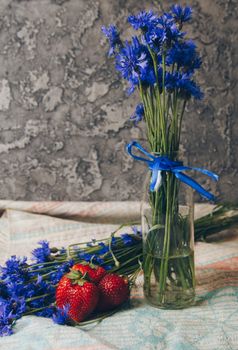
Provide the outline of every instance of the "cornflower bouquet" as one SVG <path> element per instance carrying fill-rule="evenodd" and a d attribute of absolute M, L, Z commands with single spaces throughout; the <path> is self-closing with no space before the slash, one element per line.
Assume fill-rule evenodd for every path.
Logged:
<path fill-rule="evenodd" d="M 128 21 L 135 31 L 139 31 L 138 35 L 132 36 L 130 41 L 122 42 L 117 28 L 113 25 L 101 28 L 108 39 L 110 47 L 108 56 L 113 56 L 115 60 L 115 67 L 123 79 L 129 82 L 128 93 L 138 92 L 141 101 L 137 106 L 134 114 L 131 118 L 136 124 L 144 119 L 146 126 L 146 131 L 149 148 L 149 153 L 136 140 L 127 145 L 127 152 L 136 160 L 145 162 L 148 166 L 150 171 L 150 182 L 147 197 L 148 206 L 144 206 L 142 214 L 142 222 L 144 241 L 144 253 L 143 266 L 145 282 L 144 287 L 145 295 L 152 304 L 163 307 L 181 308 L 194 301 L 194 262 L 192 241 L 193 227 L 191 193 L 184 194 L 185 198 L 190 198 L 182 205 L 187 207 L 186 214 L 182 214 L 180 199 L 184 191 L 180 183 L 184 183 L 197 191 L 208 200 L 215 200 L 214 195 L 208 192 L 194 180 L 183 172 L 195 170 L 209 176 L 214 180 L 219 180 L 217 175 L 205 169 L 184 166 L 179 158 L 179 151 L 183 118 L 187 102 L 191 99 L 202 99 L 203 94 L 195 78 L 196 71 L 201 67 L 202 61 L 195 44 L 187 35 L 183 28 L 185 24 L 191 20 L 192 12 L 191 8 L 187 6 L 173 5 L 169 12 L 158 15 L 152 11 L 143 11 L 136 15 L 129 16 Z M 133 152 L 137 150 L 147 157 L 138 156 Z"/>
<path fill-rule="evenodd" d="M 178 5 L 174 5 L 168 13 L 158 16 L 151 11 L 147 12 L 143 11 L 137 15 L 128 17 L 128 21 L 135 30 L 140 30 L 140 35 L 131 37 L 131 42 L 127 41 L 122 43 L 119 33 L 115 26 L 111 25 L 107 28 L 103 26 L 102 30 L 108 39 L 110 45 L 109 56 L 114 56 L 115 60 L 115 67 L 120 73 L 122 77 L 129 82 L 128 95 L 138 90 L 141 101 L 136 108 L 134 113 L 131 118 L 136 123 L 140 122 L 144 117 L 146 123 L 147 131 L 147 137 L 151 152 L 157 152 L 161 154 L 165 154 L 171 157 L 179 150 L 180 136 L 183 117 L 187 101 L 192 97 L 196 99 L 202 99 L 203 95 L 198 84 L 195 82 L 194 77 L 196 70 L 200 68 L 202 62 L 197 50 L 195 43 L 191 40 L 186 38 L 186 33 L 182 31 L 183 24 L 191 19 L 192 11 L 190 7 L 183 8 Z"/>
<path fill-rule="evenodd" d="M 139 228 L 133 226 L 129 232 L 116 237 L 114 232 L 108 237 L 102 240 L 96 240 L 94 239 L 90 242 L 73 244 L 65 248 L 50 247 L 48 241 L 40 241 L 38 247 L 32 251 L 31 259 L 13 256 L 5 262 L 5 266 L 0 266 L 0 336 L 5 336 L 13 334 L 13 328 L 19 318 L 26 315 L 34 315 L 42 317 L 52 318 L 55 323 L 81 327 L 90 323 L 100 321 L 111 314 L 116 311 L 98 312 L 93 314 L 84 322 L 75 322 L 69 315 L 69 310 L 65 304 L 63 307 L 57 307 L 56 300 L 56 290 L 62 277 L 70 272 L 73 265 L 80 263 L 87 266 L 91 266 L 96 268 L 100 266 L 108 272 L 128 276 L 130 286 L 133 283 L 139 271 L 139 260 L 141 257 L 141 233 Z"/>

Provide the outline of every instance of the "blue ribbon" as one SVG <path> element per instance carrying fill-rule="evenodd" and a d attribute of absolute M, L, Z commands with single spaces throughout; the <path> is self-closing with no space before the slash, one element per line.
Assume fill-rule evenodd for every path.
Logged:
<path fill-rule="evenodd" d="M 150 153 L 143 148 L 138 142 L 134 141 L 127 145 L 127 152 L 135 159 L 147 163 L 148 167 L 152 171 L 152 175 L 150 187 L 150 191 L 154 191 L 158 190 L 162 180 L 161 173 L 163 171 L 170 172 L 174 174 L 178 179 L 194 189 L 202 196 L 203 196 L 209 200 L 214 201 L 216 200 L 216 197 L 211 193 L 204 189 L 203 187 L 190 177 L 183 173 L 183 171 L 194 170 L 204 174 L 212 178 L 212 180 L 217 181 L 219 177 L 214 173 L 205 169 L 194 167 L 183 166 L 182 162 L 170 160 L 167 156 L 155 156 Z M 132 148 L 134 147 L 140 151 L 149 158 L 149 159 L 138 156 L 132 154 Z"/>

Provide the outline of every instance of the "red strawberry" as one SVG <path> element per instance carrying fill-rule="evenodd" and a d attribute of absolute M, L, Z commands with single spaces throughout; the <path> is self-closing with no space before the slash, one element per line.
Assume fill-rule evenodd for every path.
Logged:
<path fill-rule="evenodd" d="M 98 311 L 104 311 L 112 309 L 121 304 L 128 299 L 129 295 L 129 288 L 128 279 L 115 274 L 106 274 L 99 283 L 98 286 L 99 291 L 100 295 L 99 298 L 99 302 L 97 308 Z"/>
<path fill-rule="evenodd" d="M 63 276 L 60 280 L 58 286 L 56 290 L 56 300 L 57 306 L 61 308 L 68 303 L 68 291 L 70 290 L 71 286 L 71 280 L 65 276 Z"/>
<path fill-rule="evenodd" d="M 97 286 L 83 278 L 80 271 L 75 271 L 71 270 L 71 272 L 63 277 L 60 281 L 56 291 L 56 305 L 61 308 L 64 306 L 69 305 L 69 310 L 68 314 L 71 319 L 77 322 L 80 322 L 90 315 L 95 308 L 98 302 L 99 296 L 99 292 Z"/>
<path fill-rule="evenodd" d="M 88 274 L 89 278 L 93 283 L 98 284 L 99 281 L 106 275 L 106 271 L 103 267 L 94 265 L 95 264 L 87 264 L 77 263 L 79 264 L 75 264 L 72 268 L 73 270 L 77 270 L 81 272 L 82 274 L 83 275 Z"/>
<path fill-rule="evenodd" d="M 69 305 L 70 303 L 69 315 L 74 321 L 78 322 L 82 321 L 89 315 L 93 312 L 96 307 L 97 304 L 99 299 L 99 294 L 97 286 L 92 283 L 88 282 L 86 282 L 81 286 L 77 284 L 71 288 L 71 289 L 69 293 Z"/>

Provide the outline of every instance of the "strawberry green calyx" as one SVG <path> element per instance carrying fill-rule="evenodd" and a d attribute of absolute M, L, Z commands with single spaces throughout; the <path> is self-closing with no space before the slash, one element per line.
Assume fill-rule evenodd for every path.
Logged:
<path fill-rule="evenodd" d="M 72 270 L 77 271 L 79 271 L 82 275 L 87 274 L 88 280 L 93 283 L 98 284 L 101 279 L 103 278 L 106 273 L 106 271 L 103 267 L 92 264 L 90 264 L 86 263 L 86 264 L 79 263 L 74 265 L 73 264 Z"/>
<path fill-rule="evenodd" d="M 81 271 L 77 270 L 70 269 L 70 272 L 67 274 L 66 275 L 67 278 L 70 279 L 72 284 L 79 284 L 77 285 L 82 286 L 87 282 L 91 282 L 91 281 L 87 272 L 83 274 Z"/>

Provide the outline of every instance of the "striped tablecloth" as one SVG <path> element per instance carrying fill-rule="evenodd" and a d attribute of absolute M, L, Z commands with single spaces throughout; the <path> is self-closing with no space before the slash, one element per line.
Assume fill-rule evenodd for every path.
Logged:
<path fill-rule="evenodd" d="M 14 335 L 10 337 L 0 338 L 0 350 L 6 350 L 17 349 L 28 350 L 101 349 L 107 349 L 150 350 L 154 349 L 189 350 L 211 350 L 238 349 L 238 230 L 232 230 L 212 239 L 208 243 L 202 242 L 197 243 L 195 249 L 197 290 L 197 301 L 194 307 L 182 310 L 164 310 L 153 308 L 144 302 L 142 291 L 142 282 L 139 278 L 137 287 L 133 290 L 130 304 L 122 311 L 106 319 L 98 325 L 82 329 L 56 325 L 47 319 L 31 316 L 24 317 L 17 322 Z M 139 220 L 139 203 L 133 202 L 24 202 L 0 201 L 0 210 L 3 214 L 0 220 L 0 262 L 3 263 L 11 254 L 22 255 L 28 255 L 39 240 L 46 239 L 50 241 L 52 246 L 64 246 L 75 242 L 108 236 L 120 223 Z M 211 209 L 208 205 L 196 205 L 197 216 Z"/>

